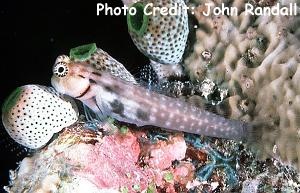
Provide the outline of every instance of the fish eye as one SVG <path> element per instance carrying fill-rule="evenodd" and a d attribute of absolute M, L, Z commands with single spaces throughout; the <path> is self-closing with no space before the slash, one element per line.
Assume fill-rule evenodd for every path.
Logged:
<path fill-rule="evenodd" d="M 58 77 L 63 77 L 67 75 L 69 70 L 68 69 L 67 65 L 63 62 L 59 62 L 57 63 L 56 63 L 53 69 L 53 74 Z"/>

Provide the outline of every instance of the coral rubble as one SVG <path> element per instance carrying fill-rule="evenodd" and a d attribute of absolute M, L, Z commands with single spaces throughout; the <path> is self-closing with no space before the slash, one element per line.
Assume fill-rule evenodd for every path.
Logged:
<path fill-rule="evenodd" d="M 80 123 L 66 129 L 51 143 L 32 157 L 24 158 L 16 172 L 11 172 L 11 186 L 5 188 L 9 192 L 21 192 L 25 191 L 30 192 L 70 192 L 84 190 L 90 192 L 137 192 L 149 189 L 149 187 L 164 189 L 175 189 L 174 185 L 178 183 L 184 186 L 193 176 L 194 169 L 192 164 L 180 161 L 185 158 L 185 155 L 187 146 L 182 135 L 177 135 L 169 138 L 168 141 L 158 141 L 154 144 L 151 143 L 143 131 L 136 131 L 128 129 L 124 132 L 120 131 L 112 135 L 102 136 L 101 132 L 92 131 L 87 129 Z M 175 160 L 179 161 L 178 166 L 172 166 Z M 173 151 L 177 149 L 181 151 Z"/>
<path fill-rule="evenodd" d="M 37 152 L 31 157 L 24 158 L 15 171 L 10 171 L 11 183 L 3 188 L 8 192 L 32 192 L 36 193 L 49 192 L 91 192 L 95 193 L 108 192 L 210 192 L 248 191 L 252 189 L 263 191 L 297 191 L 300 187 L 300 176 L 294 171 L 284 166 L 275 159 L 259 162 L 255 160 L 253 155 L 241 144 L 237 144 L 226 140 L 210 139 L 190 134 L 184 136 L 180 133 L 167 133 L 163 135 L 157 135 L 150 137 L 154 133 L 162 133 L 153 128 L 148 128 L 144 130 L 117 126 L 109 122 L 100 126 L 100 130 L 90 130 L 86 128 L 84 123 L 79 123 L 67 128 L 46 147 Z M 112 131 L 107 136 L 107 131 Z"/>

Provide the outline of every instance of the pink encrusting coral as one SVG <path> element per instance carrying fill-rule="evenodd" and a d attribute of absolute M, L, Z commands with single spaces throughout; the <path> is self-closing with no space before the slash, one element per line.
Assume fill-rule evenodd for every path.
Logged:
<path fill-rule="evenodd" d="M 64 156 L 69 160 L 72 165 L 79 165 L 81 169 L 75 172 L 75 174 L 88 179 L 101 188 L 111 188 L 118 189 L 121 187 L 126 187 L 130 190 L 135 185 L 139 185 L 141 189 L 146 189 L 148 185 L 155 177 L 153 171 L 149 170 L 145 170 L 137 165 L 138 159 L 139 159 L 140 149 L 137 137 L 130 132 L 125 135 L 117 135 L 107 136 L 102 139 L 101 142 L 94 145 L 90 144 L 79 144 L 69 149 Z"/>
<path fill-rule="evenodd" d="M 176 160 L 180 160 L 184 159 L 187 147 L 187 146 L 184 139 L 182 135 L 176 135 L 178 136 L 174 136 L 170 137 L 168 141 L 159 141 L 158 143 L 151 146 L 149 148 L 150 155 L 149 156 L 149 160 L 146 160 L 146 163 L 148 163 L 150 167 L 154 168 L 158 168 L 162 170 L 169 168 L 172 164 L 172 161 Z"/>
<path fill-rule="evenodd" d="M 66 129 L 50 144 L 32 157 L 25 158 L 11 182 L 11 187 L 6 187 L 7 192 L 18 192 L 23 191 L 36 192 L 71 192 L 82 189 L 88 192 L 138 192 L 147 190 L 155 192 L 161 189 L 170 192 L 174 192 L 176 183 L 185 188 L 186 183 L 194 179 L 194 169 L 191 163 L 187 163 L 182 161 L 185 157 L 187 147 L 183 135 L 179 134 L 172 135 L 165 141 L 159 140 L 154 143 L 149 140 L 145 132 L 128 129 L 124 132 L 121 131 L 111 135 L 104 136 L 99 132 L 87 130 L 83 125 L 79 124 Z M 178 163 L 176 166 L 172 164 L 176 159 Z"/>

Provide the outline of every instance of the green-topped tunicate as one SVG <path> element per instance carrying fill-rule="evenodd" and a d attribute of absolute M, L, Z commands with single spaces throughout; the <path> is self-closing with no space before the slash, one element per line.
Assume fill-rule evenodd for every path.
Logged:
<path fill-rule="evenodd" d="M 4 103 L 2 107 L 2 112 L 5 113 L 9 111 L 16 103 L 21 93 L 21 88 L 19 87 L 15 89 L 7 98 Z"/>
<path fill-rule="evenodd" d="M 70 52 L 70 59 L 73 60 L 82 61 L 87 60 L 95 51 L 96 53 L 97 47 L 95 43 L 90 43 L 92 44 L 87 44 L 76 47 L 71 49 Z"/>
<path fill-rule="evenodd" d="M 140 1 L 132 5 L 138 12 L 134 15 L 127 14 L 127 21 L 129 33 L 134 43 L 139 50 L 151 60 L 163 64 L 177 64 L 181 62 L 185 49 L 189 31 L 188 24 L 188 16 L 184 0 L 140 0 Z M 163 15 L 153 9 L 154 8 L 167 8 L 178 7 L 178 14 L 169 14 Z"/>
<path fill-rule="evenodd" d="M 78 111 L 74 101 L 59 94 L 52 88 L 38 85 L 24 85 L 26 86 L 18 87 L 6 100 L 2 108 L 2 121 L 5 128 L 8 133 L 15 141 L 24 146 L 33 149 L 39 148 L 47 144 L 54 134 L 60 131 L 65 127 L 69 126 L 76 122 L 78 118 Z"/>

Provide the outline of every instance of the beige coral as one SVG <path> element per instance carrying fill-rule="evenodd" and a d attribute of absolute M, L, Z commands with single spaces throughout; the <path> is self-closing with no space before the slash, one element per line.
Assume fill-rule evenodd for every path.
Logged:
<path fill-rule="evenodd" d="M 204 3 L 207 2 L 213 3 L 216 7 L 220 5 L 219 1 L 196 1 L 192 2 L 198 5 L 194 16 L 197 18 L 199 27 L 196 31 L 196 41 L 194 45 L 194 51 L 185 59 L 185 66 L 190 77 L 194 80 L 202 80 L 206 78 L 210 79 L 219 85 L 227 85 L 229 92 L 229 96 L 223 103 L 224 108 L 218 107 L 220 114 L 228 115 L 230 118 L 244 120 L 254 124 L 254 128 L 250 142 L 264 159 L 271 155 L 275 157 L 279 155 L 282 160 L 295 165 L 300 169 L 300 139 L 299 135 L 300 123 L 300 88 L 299 84 L 300 78 L 300 51 L 299 32 L 299 23 L 300 17 L 287 16 L 254 16 L 246 15 L 243 11 L 244 3 L 238 0 L 230 1 L 226 6 L 235 6 L 239 8 L 239 16 L 210 16 L 206 17 L 201 13 L 205 10 Z M 211 57 L 208 62 L 203 56 L 204 52 L 211 52 Z M 278 2 L 282 4 L 286 1 Z M 278 150 L 274 152 L 274 147 Z M 293 3 L 292 0 L 287 3 Z"/>

